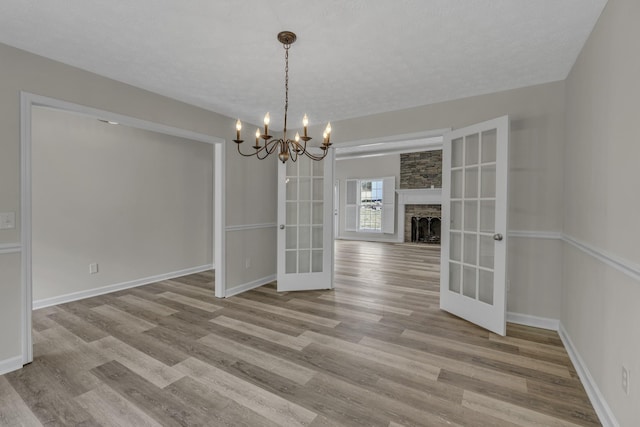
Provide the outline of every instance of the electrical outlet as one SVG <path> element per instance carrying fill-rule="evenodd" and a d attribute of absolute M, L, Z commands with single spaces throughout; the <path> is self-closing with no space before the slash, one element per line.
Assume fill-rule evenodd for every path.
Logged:
<path fill-rule="evenodd" d="M 629 395 L 629 390 L 630 390 L 629 386 L 630 380 L 630 373 L 628 369 L 624 366 L 622 366 L 622 388 L 625 394 Z"/>
<path fill-rule="evenodd" d="M 98 272 L 98 264 L 96 263 L 91 263 L 89 266 L 89 273 L 92 274 L 97 274 Z"/>
<path fill-rule="evenodd" d="M 5 213 L 0 213 L 0 229 L 15 229 L 15 212 L 3 212 Z"/>
<path fill-rule="evenodd" d="M 251 261 L 250 258 L 246 258 L 245 261 L 245 269 L 249 269 L 251 265 Z"/>

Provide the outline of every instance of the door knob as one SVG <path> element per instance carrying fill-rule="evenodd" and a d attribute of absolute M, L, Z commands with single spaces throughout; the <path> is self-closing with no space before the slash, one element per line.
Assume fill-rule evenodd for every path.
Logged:
<path fill-rule="evenodd" d="M 503 235 L 499 233 L 497 233 L 493 235 L 493 239 L 497 241 L 502 241 L 503 239 Z"/>
<path fill-rule="evenodd" d="M 285 229 L 285 225 L 284 224 L 280 224 L 279 228 L 281 229 Z"/>

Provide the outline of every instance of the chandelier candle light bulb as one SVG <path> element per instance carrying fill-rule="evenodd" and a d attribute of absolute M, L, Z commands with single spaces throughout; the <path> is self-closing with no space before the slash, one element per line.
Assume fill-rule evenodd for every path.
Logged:
<path fill-rule="evenodd" d="M 279 139 L 272 138 L 268 133 L 270 121 L 270 116 L 268 112 L 264 117 L 264 134 L 261 134 L 259 127 L 256 132 L 256 143 L 253 147 L 255 151 L 252 153 L 246 154 L 241 151 L 240 146 L 243 141 L 240 133 L 242 126 L 241 121 L 238 119 L 236 123 L 236 139 L 234 140 L 239 154 L 246 157 L 255 156 L 261 160 L 273 153 L 279 147 L 278 157 L 284 163 L 290 159 L 295 163 L 299 155 L 304 155 L 314 161 L 319 161 L 325 158 L 328 153 L 328 149 L 331 145 L 330 139 L 331 127 L 329 122 L 323 134 L 324 138 L 322 143 L 319 147 L 322 151 L 315 154 L 308 150 L 307 144 L 312 138 L 308 136 L 308 128 L 309 120 L 307 114 L 304 114 L 302 121 L 303 127 L 303 137 L 297 131 L 293 140 L 287 139 L 287 129 L 289 66 L 289 49 L 298 37 L 293 32 L 287 31 L 282 31 L 277 36 L 278 40 L 283 44 L 285 51 L 285 99 L 284 118 L 283 137 Z M 259 140 L 264 138 L 265 144 L 261 146 Z"/>

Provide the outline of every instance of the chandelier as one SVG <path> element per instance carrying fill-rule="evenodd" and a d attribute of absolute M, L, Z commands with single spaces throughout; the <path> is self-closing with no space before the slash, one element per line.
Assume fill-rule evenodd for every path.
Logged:
<path fill-rule="evenodd" d="M 288 89 L 289 71 L 288 59 L 289 55 L 289 47 L 296 41 L 297 37 L 295 33 L 288 31 L 282 31 L 277 36 L 278 40 L 283 44 L 285 51 L 285 96 L 283 137 L 279 139 L 274 138 L 268 134 L 269 129 L 270 117 L 268 111 L 264 118 L 264 133 L 258 128 L 255 134 L 255 144 L 253 147 L 254 151 L 250 153 L 243 153 L 239 147 L 243 142 L 241 136 L 242 122 L 238 119 L 236 123 L 236 137 L 235 141 L 239 154 L 246 157 L 256 156 L 260 160 L 264 159 L 274 152 L 278 151 L 278 158 L 284 163 L 290 159 L 294 162 L 299 158 L 297 157 L 304 155 L 313 160 L 318 161 L 325 158 L 331 145 L 330 139 L 331 129 L 330 123 L 328 123 L 323 134 L 323 141 L 319 148 L 323 151 L 316 154 L 311 153 L 308 149 L 307 144 L 312 138 L 308 136 L 308 116 L 305 114 L 302 121 L 303 125 L 303 134 L 301 137 L 297 131 L 293 140 L 287 138 Z M 265 141 L 261 145 L 261 140 Z"/>

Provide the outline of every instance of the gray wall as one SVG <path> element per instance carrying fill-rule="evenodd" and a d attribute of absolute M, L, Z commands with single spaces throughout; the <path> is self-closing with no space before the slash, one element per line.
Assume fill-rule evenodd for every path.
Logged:
<path fill-rule="evenodd" d="M 397 203 L 396 206 L 396 222 L 395 231 L 393 234 L 373 233 L 368 233 L 345 231 L 345 227 L 346 179 L 361 179 L 380 178 L 396 176 L 396 188 L 399 188 L 400 180 L 400 154 L 389 155 L 339 160 L 335 162 L 335 177 L 339 182 L 340 187 L 339 194 L 340 198 L 339 203 L 339 238 L 343 239 L 366 240 L 371 241 L 394 242 L 398 241 L 397 212 Z"/>
<path fill-rule="evenodd" d="M 637 186 L 640 181 L 640 143 L 638 135 L 640 88 L 640 56 L 638 52 L 640 4 L 637 0 L 610 0 L 567 79 L 567 135 L 564 157 L 564 233 L 600 253 L 640 270 L 640 195 Z M 640 426 L 640 332 L 640 285 L 638 276 L 628 275 L 567 243 L 563 249 L 564 267 L 562 305 L 562 323 L 621 426 Z M 624 395 L 621 386 L 621 368 L 624 364 L 631 372 L 631 395 Z"/>
<path fill-rule="evenodd" d="M 132 281 L 212 264 L 213 145 L 127 127 L 109 125 L 94 118 L 53 109 L 37 107 L 32 113 L 32 247 L 33 297 L 35 301 Z M 98 274 L 89 274 L 89 263 L 99 263 Z"/>
<path fill-rule="evenodd" d="M 15 247 L 20 245 L 20 90 L 201 133 L 223 138 L 233 138 L 235 120 L 78 69 L 0 44 L 0 142 L 0 212 L 16 212 L 18 223 L 14 230 L 0 230 L 0 248 L 7 246 Z M 276 173 L 276 162 L 242 158 L 236 153 L 234 143 L 228 143 L 226 154 L 226 209 L 227 225 L 237 225 L 238 231 L 227 231 L 227 287 L 232 287 L 273 275 L 275 271 L 275 262 L 261 262 L 260 254 L 271 254 L 275 245 L 275 232 L 267 229 L 260 233 L 244 229 L 247 224 L 275 223 Z M 0 250 L 0 364 L 21 355 L 20 316 L 21 302 L 21 253 Z M 236 261 L 245 255 L 233 252 L 250 246 L 258 258 L 248 269 L 238 266 Z M 260 201 L 261 205 L 256 206 L 254 198 Z"/>

